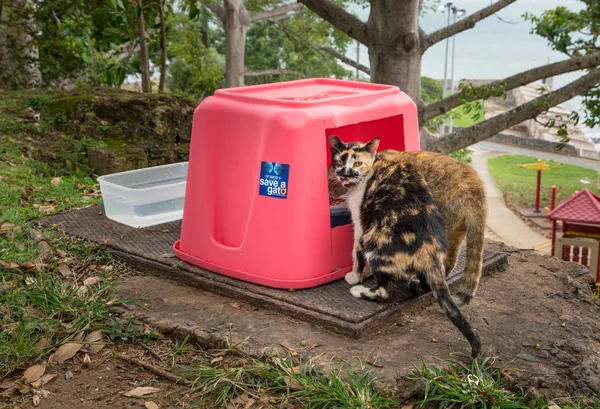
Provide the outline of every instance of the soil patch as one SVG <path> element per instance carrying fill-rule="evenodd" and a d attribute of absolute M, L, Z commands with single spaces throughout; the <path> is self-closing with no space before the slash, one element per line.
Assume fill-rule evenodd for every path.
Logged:
<path fill-rule="evenodd" d="M 441 365 L 468 351 L 467 343 L 435 304 L 416 314 L 401 315 L 390 321 L 386 329 L 375 335 L 357 340 L 334 334 L 318 326 L 263 309 L 247 306 L 238 301 L 155 277 L 129 277 L 119 286 L 118 293 L 134 300 L 143 297 L 144 308 L 135 307 L 131 313 L 162 330 L 191 335 L 207 347 L 237 344 L 250 353 L 260 355 L 274 348 L 284 352 L 291 347 L 307 358 L 312 357 L 322 367 L 339 366 L 343 362 L 356 362 L 356 356 L 370 366 L 380 385 L 395 391 L 400 399 L 410 397 L 420 385 L 407 377 L 420 362 Z M 483 279 L 475 300 L 463 312 L 481 335 L 484 355 L 497 357 L 497 364 L 511 368 L 510 377 L 529 389 L 551 395 L 578 394 L 592 395 L 600 392 L 600 301 L 592 298 L 590 288 L 591 276 L 579 265 L 508 247 L 496 242 L 487 242 L 489 248 L 509 253 L 509 266 L 507 271 Z"/>

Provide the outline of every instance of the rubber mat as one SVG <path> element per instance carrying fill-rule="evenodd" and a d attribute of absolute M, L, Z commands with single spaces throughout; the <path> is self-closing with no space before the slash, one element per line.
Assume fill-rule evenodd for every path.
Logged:
<path fill-rule="evenodd" d="M 265 309 L 271 309 L 330 329 L 354 338 L 378 331 L 391 325 L 395 316 L 402 313 L 411 313 L 434 301 L 430 294 L 411 298 L 405 286 L 397 288 L 394 300 L 388 303 L 377 303 L 354 298 L 349 294 L 350 285 L 341 280 L 310 289 L 290 291 L 265 287 L 234 279 L 199 268 L 175 258 L 172 249 L 172 244 L 180 238 L 181 220 L 141 229 L 135 229 L 110 220 L 105 217 L 102 205 L 37 219 L 42 226 L 60 230 L 70 235 L 100 243 L 105 243 L 113 254 L 141 272 L 165 277 Z M 507 260 L 506 254 L 485 250 L 483 264 L 484 273 L 494 272 L 505 267 Z M 459 283 L 464 273 L 465 254 L 462 250 L 456 267 L 447 281 L 451 287 Z"/>

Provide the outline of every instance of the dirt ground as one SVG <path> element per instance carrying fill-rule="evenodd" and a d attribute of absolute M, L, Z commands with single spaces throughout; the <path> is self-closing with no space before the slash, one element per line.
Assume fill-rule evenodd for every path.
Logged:
<path fill-rule="evenodd" d="M 113 347 L 107 347 L 103 353 L 94 357 L 91 364 L 84 364 L 80 355 L 67 363 L 57 365 L 47 369 L 47 373 L 58 374 L 55 378 L 41 388 L 46 392 L 41 398 L 37 407 L 41 409 L 52 409 L 56 408 L 73 409 L 104 409 L 145 408 L 145 402 L 150 401 L 154 402 L 161 408 L 173 408 L 186 406 L 178 385 L 164 380 L 159 376 L 134 364 L 115 358 L 119 353 L 147 361 L 154 359 L 147 350 L 138 345 L 130 345 L 120 344 Z M 5 400 L 6 406 L 2 405 L 2 398 L 0 398 L 0 407 L 15 408 L 23 408 L 34 407 L 32 400 L 33 396 L 30 392 L 19 397 L 18 391 L 14 401 Z M 123 394 L 137 387 L 146 387 L 147 385 L 161 390 L 143 397 L 128 397 Z M 150 344 L 155 349 L 160 350 L 160 344 L 171 341 L 154 341 Z"/>
<path fill-rule="evenodd" d="M 496 365 L 510 367 L 510 377 L 532 392 L 558 396 L 600 393 L 600 300 L 591 297 L 590 276 L 581 266 L 506 247 L 502 243 L 488 242 L 489 248 L 509 252 L 509 267 L 506 271 L 484 278 L 474 302 L 465 310 L 465 314 L 481 335 L 484 355 L 496 357 Z M 240 343 L 241 347 L 251 353 L 260 354 L 272 348 L 291 347 L 299 349 L 304 356 L 313 358 L 324 367 L 341 362 L 356 362 L 355 356 L 372 366 L 372 372 L 382 386 L 394 390 L 400 399 L 408 398 L 419 385 L 407 378 L 422 359 L 425 363 L 442 365 L 457 354 L 469 351 L 466 342 L 435 305 L 411 316 L 400 316 L 390 320 L 389 329 L 372 337 L 355 340 L 332 333 L 312 324 L 289 318 L 268 310 L 232 307 L 229 299 L 153 277 L 131 277 L 122 283 L 119 289 L 120 294 L 133 299 L 143 296 L 147 308 L 134 308 L 134 314 L 164 331 L 193 335 L 204 345 L 217 346 L 229 343 Z"/>
<path fill-rule="evenodd" d="M 230 299 L 155 277 L 140 275 L 125 278 L 116 291 L 138 305 L 125 313 L 134 315 L 165 333 L 193 336 L 202 348 L 216 348 L 239 343 L 241 349 L 259 356 L 272 349 L 299 351 L 302 358 L 313 358 L 322 369 L 343 367 L 348 363 L 357 363 L 356 356 L 371 370 L 379 385 L 394 392 L 399 401 L 409 399 L 421 385 L 408 377 L 419 362 L 443 366 L 447 362 L 458 359 L 468 351 L 468 344 L 434 304 L 411 316 L 399 316 L 390 320 L 389 328 L 374 336 L 356 340 L 332 333 L 315 325 L 284 316 L 272 311 L 250 307 Z M 484 278 L 474 302 L 464 312 L 481 336 L 484 356 L 496 357 L 496 365 L 507 368 L 506 374 L 531 393 L 540 393 L 556 397 L 600 394 L 600 300 L 591 297 L 589 273 L 577 265 L 507 247 L 490 241 L 487 247 L 508 252 L 509 264 L 508 270 Z M 168 353 L 174 341 L 166 339 L 143 345 L 120 344 L 106 348 L 86 366 L 78 356 L 69 364 L 58 365 L 52 370 L 59 375 L 43 388 L 50 393 L 40 401 L 38 408 L 108 409 L 113 408 L 144 408 L 145 402 L 152 399 L 161 408 L 187 407 L 191 402 L 180 387 L 143 368 L 116 358 L 120 353 L 147 361 L 169 363 Z M 123 393 L 139 386 L 152 386 L 161 390 L 154 395 L 143 398 L 124 397 Z M 20 408 L 33 407 L 30 398 Z M 179 357 L 181 363 L 193 357 Z M 71 372 L 72 378 L 67 380 L 67 371 Z"/>

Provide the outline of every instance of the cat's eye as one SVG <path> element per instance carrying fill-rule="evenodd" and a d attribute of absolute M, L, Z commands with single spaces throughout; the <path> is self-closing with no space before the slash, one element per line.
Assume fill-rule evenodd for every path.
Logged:
<path fill-rule="evenodd" d="M 363 165 L 363 162 L 359 161 L 355 161 L 357 162 L 354 162 L 353 167 L 356 168 L 357 168 Z"/>
<path fill-rule="evenodd" d="M 335 162 L 334 160 L 334 164 L 337 168 L 338 167 L 342 166 L 342 161 L 338 160 L 336 160 Z"/>

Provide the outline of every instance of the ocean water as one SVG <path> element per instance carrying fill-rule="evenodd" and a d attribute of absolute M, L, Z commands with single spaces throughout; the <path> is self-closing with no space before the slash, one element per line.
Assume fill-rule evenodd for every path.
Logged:
<path fill-rule="evenodd" d="M 575 0 L 520 0 L 489 17 L 479 22 L 473 29 L 465 31 L 455 36 L 455 84 L 462 78 L 475 79 L 500 79 L 542 65 L 563 60 L 568 58 L 561 53 L 551 50 L 546 41 L 538 36 L 530 33 L 532 25 L 521 17 L 525 13 L 540 14 L 549 9 L 564 6 L 574 11 L 582 9 L 582 2 Z M 430 48 L 424 55 L 422 65 L 422 74 L 437 79 L 444 78 L 445 42 L 441 42 Z M 428 33 L 447 26 L 447 14 L 429 11 L 421 18 L 420 25 Z M 490 4 L 490 0 L 455 0 L 454 5 L 465 10 L 470 14 Z M 583 70 L 559 76 L 554 79 L 554 87 L 558 88 L 565 85 L 583 75 Z M 566 109 L 581 111 L 581 98 L 577 97 L 563 104 Z M 368 49 L 361 45 L 359 53 L 360 63 L 369 66 Z M 370 10 L 357 7 L 351 10 L 358 15 L 361 20 L 366 21 Z M 600 128 L 592 129 L 581 127 L 588 137 L 600 137 Z M 356 58 L 356 46 L 348 50 L 347 55 L 352 58 Z M 450 77 L 450 63 L 447 70 Z"/>

